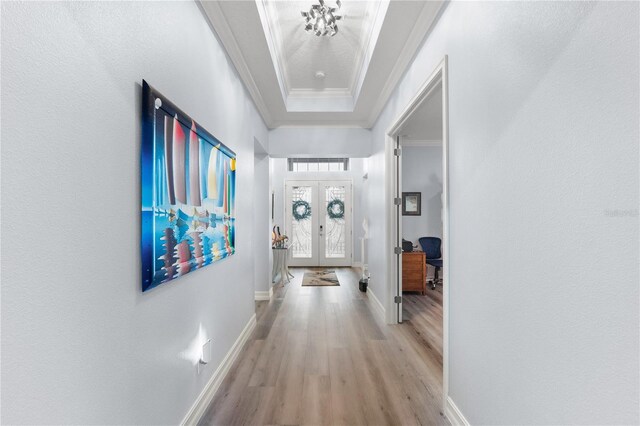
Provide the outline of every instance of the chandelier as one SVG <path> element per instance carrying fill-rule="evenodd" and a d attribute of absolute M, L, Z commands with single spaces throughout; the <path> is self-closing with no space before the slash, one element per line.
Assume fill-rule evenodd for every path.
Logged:
<path fill-rule="evenodd" d="M 328 35 L 333 36 L 338 33 L 338 28 L 336 21 L 341 20 L 343 16 L 335 14 L 336 11 L 341 8 L 341 0 L 336 0 L 337 8 L 327 6 L 324 0 L 319 0 L 319 4 L 313 4 L 308 12 L 302 11 L 301 14 L 305 21 L 305 29 L 307 32 L 312 31 L 317 36 L 324 36 Z"/>

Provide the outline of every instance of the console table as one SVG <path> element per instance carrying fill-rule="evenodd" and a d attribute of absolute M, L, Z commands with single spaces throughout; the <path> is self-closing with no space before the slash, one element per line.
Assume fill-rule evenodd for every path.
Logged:
<path fill-rule="evenodd" d="M 276 279 L 279 275 L 279 279 L 278 283 L 284 285 L 285 281 L 289 283 L 291 278 L 295 277 L 289 272 L 288 265 L 288 247 L 279 247 L 281 248 L 272 247 L 273 255 L 272 283 L 276 283 Z"/>

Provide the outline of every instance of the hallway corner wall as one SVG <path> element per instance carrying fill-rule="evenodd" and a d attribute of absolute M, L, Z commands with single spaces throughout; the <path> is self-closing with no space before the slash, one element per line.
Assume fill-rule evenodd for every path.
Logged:
<path fill-rule="evenodd" d="M 450 2 L 372 128 L 374 146 L 369 168 L 369 211 L 384 211 L 380 194 L 385 182 L 385 132 L 443 58 L 448 55 L 450 219 L 449 396 L 471 424 L 637 424 L 640 420 L 639 323 L 639 182 L 640 76 L 639 3 L 632 2 Z M 386 216 L 371 218 L 371 288 L 387 302 L 385 261 L 389 247 L 384 234 Z"/>
<path fill-rule="evenodd" d="M 254 140 L 268 141 L 267 129 L 229 59 L 194 2 L 2 2 L 2 12 L 2 322 L 2 424 L 179 424 L 254 314 L 253 254 Z M 142 294 L 140 280 L 140 142 L 141 82 L 143 78 L 237 153 L 237 218 L 236 255 Z M 201 343 L 212 338 L 210 364 L 197 367 Z"/>
<path fill-rule="evenodd" d="M 350 127 L 327 127 L 318 126 L 314 127 L 282 127 L 269 130 L 269 155 L 275 158 L 284 158 L 292 156 L 307 157 L 346 157 L 359 158 L 368 157 L 372 151 L 371 138 L 372 134 L 369 129 Z"/>
<path fill-rule="evenodd" d="M 270 159 L 267 153 L 255 153 L 254 160 L 254 197 L 251 209 L 253 214 L 254 238 L 254 272 L 255 292 L 269 292 L 271 285 L 271 264 L 272 260 L 271 247 L 271 188 Z"/>

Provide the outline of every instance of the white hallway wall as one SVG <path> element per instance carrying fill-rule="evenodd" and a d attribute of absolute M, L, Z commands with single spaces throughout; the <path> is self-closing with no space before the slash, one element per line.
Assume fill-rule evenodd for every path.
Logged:
<path fill-rule="evenodd" d="M 367 129 L 343 127 L 284 127 L 269 130 L 269 154 L 273 157 L 287 157 L 291 156 L 308 157 L 357 157 L 361 158 L 368 157 L 371 152 L 371 131 Z"/>
<path fill-rule="evenodd" d="M 177 424 L 183 417 L 254 312 L 252 234 L 254 138 L 267 142 L 267 131 L 242 84 L 194 2 L 2 3 L 2 12 L 2 291 L 2 424 Z M 237 255 L 143 294 L 140 289 L 139 220 L 140 82 L 143 77 L 238 153 Z M 196 372 L 199 333 L 213 339 L 212 361 L 199 376 Z"/>
<path fill-rule="evenodd" d="M 402 146 L 402 192 L 421 192 L 421 216 L 402 216 L 402 237 L 418 245 L 418 238 L 426 236 L 442 237 L 442 147 L 430 146 Z"/>
<path fill-rule="evenodd" d="M 378 195 L 384 184 L 384 133 L 446 53 L 449 58 L 451 234 L 450 396 L 472 424 L 635 424 L 639 422 L 639 181 L 639 4 L 634 2 L 601 3 L 565 2 L 451 2 L 409 68 L 373 129 L 374 148 L 369 165 L 369 211 L 383 211 L 383 198 Z M 385 301 L 385 258 L 390 246 L 384 236 L 385 215 L 371 215 L 371 288 Z"/>
<path fill-rule="evenodd" d="M 255 290 L 261 292 L 269 291 L 271 283 L 270 279 L 272 261 L 271 246 L 271 230 L 270 221 L 271 190 L 270 161 L 269 157 L 266 153 L 258 152 L 254 158 L 254 165 L 255 181 L 254 185 L 255 203 L 250 207 L 254 218 L 254 242 L 255 246 L 254 269 L 254 274 Z"/>

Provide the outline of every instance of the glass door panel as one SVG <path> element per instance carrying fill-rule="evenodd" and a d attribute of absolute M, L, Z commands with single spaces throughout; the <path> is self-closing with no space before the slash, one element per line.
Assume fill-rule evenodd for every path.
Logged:
<path fill-rule="evenodd" d="M 313 256 L 312 218 L 313 210 L 313 188 L 310 186 L 294 186 L 291 188 L 292 194 L 291 204 L 292 214 L 290 244 L 291 256 L 295 259 L 311 259 Z"/>
<path fill-rule="evenodd" d="M 346 239 L 347 239 L 345 223 L 345 186 L 324 186 L 325 196 L 325 218 L 324 241 L 325 251 L 324 256 L 327 258 L 339 258 L 344 259 L 346 255 Z"/>
<path fill-rule="evenodd" d="M 289 239 L 289 266 L 314 266 L 318 264 L 318 222 L 316 209 L 317 203 L 317 194 L 318 186 L 316 181 L 287 181 L 285 185 L 285 232 Z"/>
<path fill-rule="evenodd" d="M 320 245 L 319 262 L 320 266 L 351 266 L 352 260 L 352 249 L 351 214 L 352 210 L 351 201 L 351 192 L 352 184 L 348 181 L 318 181 L 322 209 L 320 225 Z"/>

